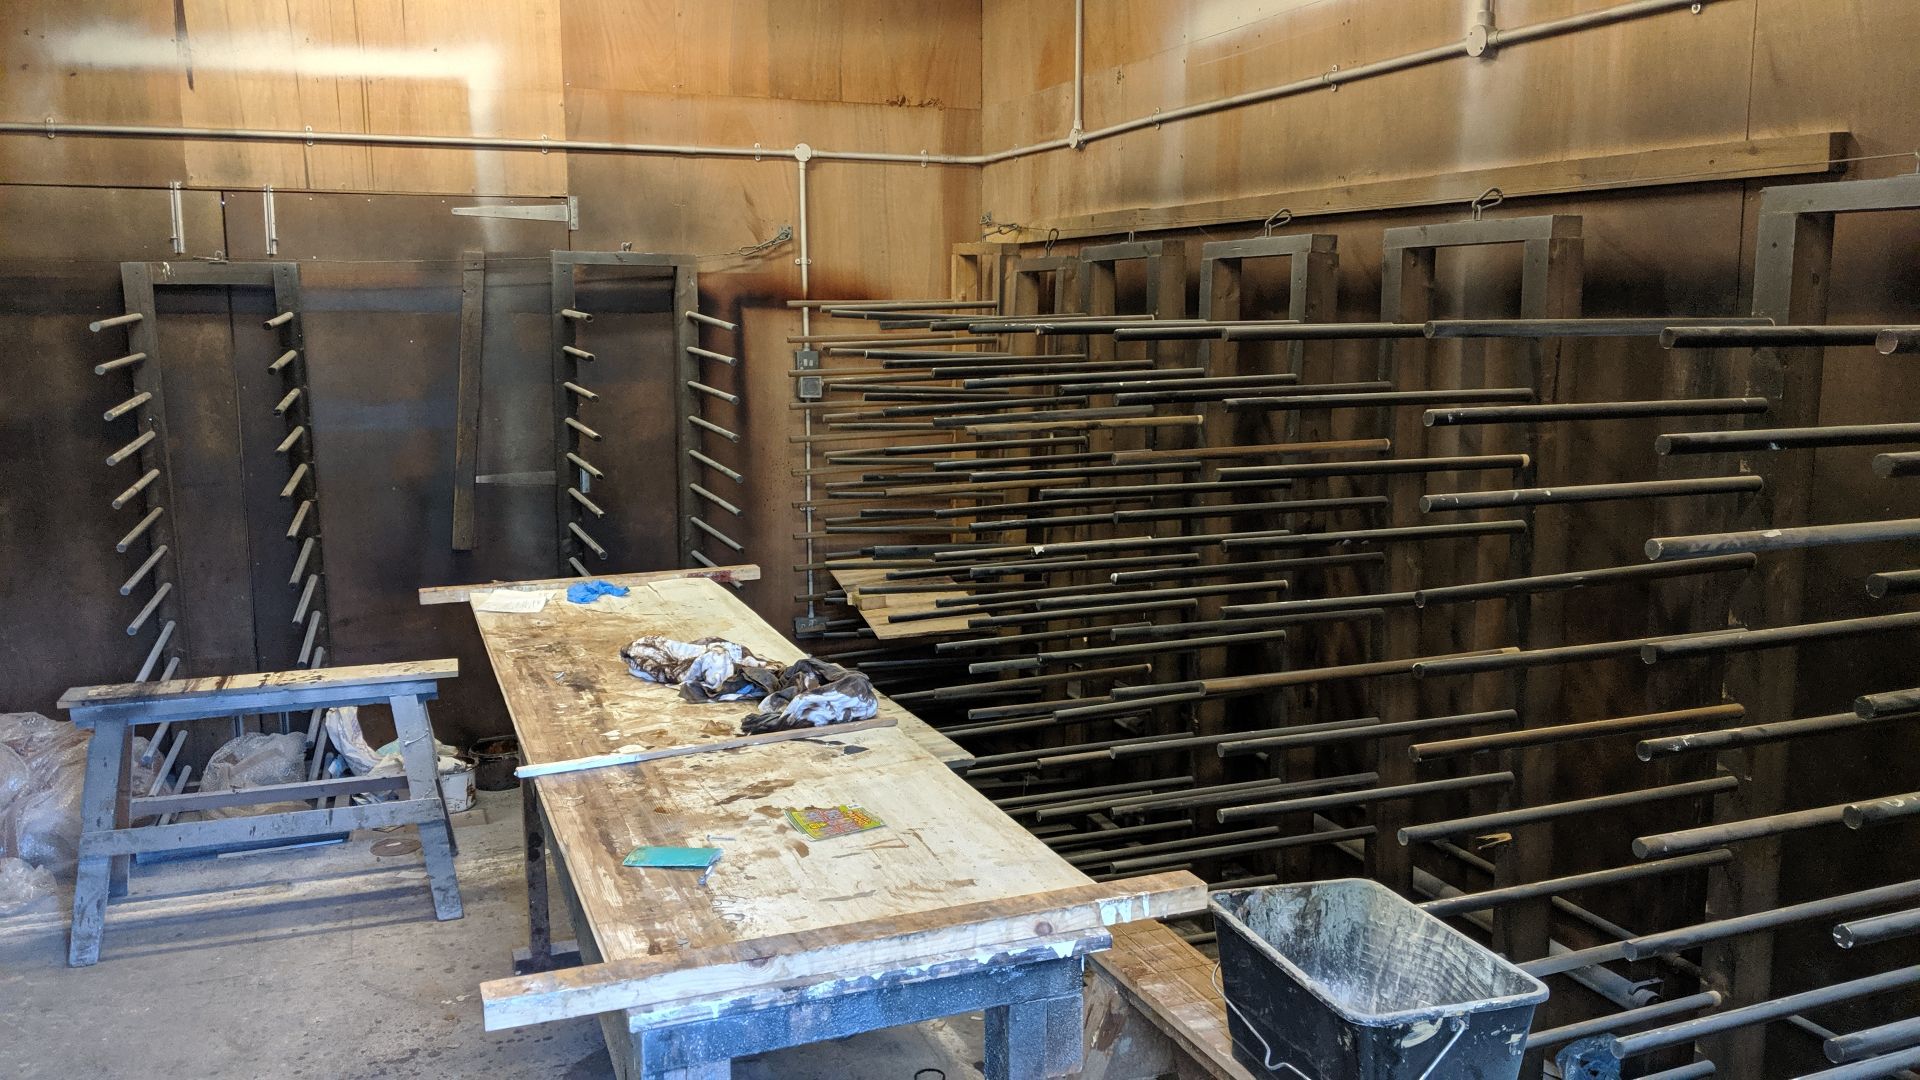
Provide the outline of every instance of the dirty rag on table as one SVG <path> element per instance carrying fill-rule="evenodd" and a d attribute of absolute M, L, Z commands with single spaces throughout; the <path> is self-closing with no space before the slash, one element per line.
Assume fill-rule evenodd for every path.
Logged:
<path fill-rule="evenodd" d="M 750 700 L 758 703 L 757 710 L 743 719 L 742 733 L 752 734 L 868 719 L 878 714 L 877 699 L 867 676 L 809 656 L 787 666 L 761 657 L 737 643 L 712 636 L 687 643 L 652 634 L 633 642 L 620 652 L 632 674 L 647 681 L 679 686 L 684 699 L 695 702 Z"/>

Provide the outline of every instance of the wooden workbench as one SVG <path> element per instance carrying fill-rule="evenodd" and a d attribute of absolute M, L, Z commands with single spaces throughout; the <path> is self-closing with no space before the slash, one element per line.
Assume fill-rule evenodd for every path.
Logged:
<path fill-rule="evenodd" d="M 905 710 L 882 698 L 882 710 L 898 725 L 539 777 L 522 786 L 531 807 L 529 864 L 534 968 L 545 952 L 543 838 L 550 842 L 587 966 L 499 980 L 482 986 L 490 1029 L 597 1013 L 621 1077 L 726 1077 L 731 1057 L 966 1011 L 987 1010 L 989 1076 L 1025 1080 L 1069 1072 L 1080 1056 L 1080 981 L 1084 954 L 1108 945 L 1107 924 L 1194 910 L 1204 905 L 1204 887 L 1186 875 L 1095 885 L 971 789 L 947 764 L 964 754 Z M 696 705 L 628 673 L 618 649 L 642 634 L 727 637 L 768 658 L 791 662 L 802 654 L 716 582 L 692 578 L 628 579 L 630 595 L 574 606 L 557 590 L 540 612 L 475 614 L 529 765 L 635 748 L 681 747 L 736 737 L 746 703 Z M 886 821 L 884 828 L 812 843 L 783 819 L 785 808 L 858 804 Z M 620 860 L 639 845 L 716 846 L 725 852 L 703 883 L 696 872 L 627 868 Z"/>

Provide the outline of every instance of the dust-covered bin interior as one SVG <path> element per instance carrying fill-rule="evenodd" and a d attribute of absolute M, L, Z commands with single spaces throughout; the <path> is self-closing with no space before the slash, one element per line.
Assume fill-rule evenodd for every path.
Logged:
<path fill-rule="evenodd" d="M 1299 885 L 1215 893 L 1216 914 L 1237 921 L 1245 932 L 1305 977 L 1299 980 L 1332 1007 L 1356 1021 L 1413 1011 L 1545 997 L 1541 984 L 1376 883 L 1359 878 Z"/>

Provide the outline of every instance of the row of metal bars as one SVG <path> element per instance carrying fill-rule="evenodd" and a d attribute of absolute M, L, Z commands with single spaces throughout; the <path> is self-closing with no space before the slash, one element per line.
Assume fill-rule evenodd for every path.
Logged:
<path fill-rule="evenodd" d="M 112 426 L 132 422 L 132 437 L 106 458 L 107 468 L 133 465 L 131 481 L 110 503 L 111 510 L 138 512 L 138 517 L 116 544 L 117 552 L 138 559 L 118 589 L 122 596 L 146 595 L 125 629 L 130 637 L 153 634 L 133 682 L 168 681 L 176 675 L 188 644 L 189 629 L 184 625 L 178 573 L 180 541 L 166 513 L 173 492 L 163 386 L 164 355 L 160 347 L 157 287 L 188 286 L 271 289 L 274 313 L 263 325 L 276 333 L 276 353 L 264 366 L 279 377 L 282 391 L 272 410 L 285 421 L 286 435 L 274 451 L 285 459 L 286 481 L 279 495 L 289 508 L 286 540 L 298 546 L 287 588 L 297 591 L 292 630 L 299 635 L 298 664 L 310 668 L 324 667 L 330 646 L 311 401 L 306 368 L 298 265 L 290 263 L 192 264 L 134 262 L 121 264 L 125 313 L 89 324 L 95 334 L 123 327 L 129 352 L 94 365 L 98 377 L 129 377 L 131 396 L 107 410 L 103 419 Z M 184 763 L 173 773 L 188 733 L 178 730 L 168 742 L 168 723 L 149 732 L 141 761 L 156 770 L 148 795 L 186 790 L 192 769 Z M 305 738 L 311 757 L 310 772 L 317 775 L 325 759 L 321 709 L 309 715 Z"/>
<path fill-rule="evenodd" d="M 940 301 L 843 307 L 908 333 L 953 332 L 962 348 L 1026 335 L 1089 342 L 1081 352 L 1032 356 L 1021 401 L 1011 355 L 847 346 L 883 367 L 826 381 L 850 390 L 894 367 L 918 373 L 871 402 L 918 397 L 920 406 L 823 415 L 824 440 L 884 429 L 906 442 L 967 435 L 929 453 L 828 451 L 827 460 L 881 470 L 826 485 L 855 515 L 824 526 L 916 541 L 828 552 L 827 563 L 864 559 L 899 580 L 961 585 L 933 603 L 980 618 L 921 657 L 870 649 L 839 653 L 900 688 L 958 655 L 971 675 L 1011 675 L 1006 687 L 970 680 L 900 694 L 915 707 L 1058 691 L 1069 696 L 978 708 L 942 729 L 971 745 L 1042 733 L 1052 744 L 983 754 L 973 776 L 1000 804 L 1089 871 L 1115 876 L 1187 864 L 1234 885 L 1279 880 L 1311 845 L 1359 855 L 1372 876 L 1486 929 L 1496 947 L 1540 974 L 1566 974 L 1621 1008 L 1613 1015 L 1535 1035 L 1534 1073 L 1546 1052 L 1578 1036 L 1619 1035 L 1605 1050 L 1669 1076 L 1762 1075 L 1759 1024 L 1781 1018 L 1824 1038 L 1839 1075 L 1894 1075 L 1914 1062 L 1920 1023 L 1837 1036 L 1804 1017 L 1805 1009 L 1913 986 L 1920 972 L 1902 970 L 1774 998 L 1772 931 L 1834 916 L 1838 939 L 1869 942 L 1920 930 L 1920 910 L 1852 917 L 1920 897 L 1920 881 L 1781 906 L 1778 837 L 1805 829 L 1873 826 L 1912 815 L 1920 792 L 1786 813 L 1785 757 L 1792 738 L 1910 718 L 1920 690 L 1863 696 L 1852 712 L 1793 720 L 1795 666 L 1778 652 L 1795 644 L 1920 629 L 1917 613 L 1801 624 L 1806 547 L 1920 537 L 1915 520 L 1806 527 L 1813 447 L 1920 442 L 1920 424 L 1819 426 L 1822 346 L 1876 344 L 1887 353 L 1920 347 L 1914 328 L 1821 326 L 1835 214 L 1920 207 L 1920 177 L 1775 188 L 1764 193 L 1753 318 L 1580 319 L 1580 220 L 1562 216 L 1465 221 L 1387 231 L 1380 324 L 1327 324 L 1336 254 L 1331 236 L 1278 236 L 1202 247 L 1203 320 L 1185 320 L 1150 283 L 1147 318 L 1110 317 L 1111 263 L 1150 259 L 1149 281 L 1184 277 L 1177 244 L 1132 242 L 1011 264 L 1006 317 L 960 317 Z M 1715 385 L 1709 364 L 1678 362 L 1657 401 L 1567 402 L 1578 375 L 1563 351 L 1574 337 L 1661 337 L 1668 348 L 1752 350 L 1744 387 L 1734 396 Z M 1438 252 L 1493 243 L 1522 247 L 1519 319 L 1432 322 Z M 1735 418 L 1731 431 L 1674 431 L 1660 439 L 1660 475 L 1622 483 L 1562 484 L 1589 424 L 1646 417 Z M 1552 822 L 1648 805 L 1713 821 L 1636 839 L 1639 862 L 1553 879 Z M 1604 884 L 1704 873 L 1711 920 L 1670 932 L 1635 934 L 1559 895 Z M 1649 540 L 1647 564 L 1573 570 L 1562 504 L 1651 499 L 1673 533 Z M 1556 754 L 1632 732 L 1645 760 L 1682 762 L 1677 781 L 1572 800 L 1555 798 Z M 1639 639 L 1567 643 L 1564 606 L 1582 587 L 1661 580 L 1678 586 Z M 1650 663 L 1643 714 L 1555 724 L 1565 664 L 1627 658 Z M 1434 365 L 1432 339 L 1518 339 L 1525 353 L 1525 386 L 1446 385 Z M 1288 320 L 1241 321 L 1237 273 L 1246 258 L 1286 257 L 1295 273 Z M 1371 384 L 1303 385 L 1305 351 L 1342 339 L 1379 340 L 1380 364 Z M 1280 709 L 1280 695 L 1315 686 L 1326 700 L 1359 684 L 1374 716 L 1303 725 Z M 1362 660 L 1319 657 L 1299 669 L 1274 652 L 1227 654 L 1359 624 Z M 1115 341 L 1199 340 L 1198 370 L 1114 361 Z M 1425 607 L 1498 600 L 1505 612 L 1474 608 L 1465 648 L 1436 653 Z M 1164 761 L 1167 754 L 1192 766 L 1092 787 L 1053 780 L 1090 762 Z M 1665 999 L 1599 965 L 1649 958 L 1704 990 Z M 1463 584 L 1428 587 L 1431 559 L 1465 539 L 1482 554 Z M 1298 600 L 1273 577 L 1356 572 L 1351 592 Z M 1254 340 L 1288 342 L 1288 371 L 1246 372 L 1233 350 Z M 1234 828 L 1165 841 L 1183 822 L 1126 823 L 1160 812 L 1199 809 Z M 1373 417 L 1372 438 L 1327 439 L 1301 423 L 1341 415 Z M 1321 776 L 1326 749 L 1372 744 L 1373 769 Z M 1422 847 L 1463 878 L 1491 876 L 1473 897 L 1416 863 Z M 1435 447 L 1435 433 L 1515 432 L 1496 454 L 1479 444 Z M 1225 703 L 1260 694 L 1271 726 L 1244 731 Z M 1230 781 L 1220 762 L 1266 753 L 1271 778 Z M 1895 569 L 1867 583 L 1878 597 L 1915 591 L 1917 573 Z M 1440 796 L 1477 813 L 1419 821 L 1413 800 Z M 1099 429 L 1153 432 L 1154 448 L 1091 444 Z M 1717 664 L 1724 693 L 1703 701 L 1698 668 L 1675 674 L 1688 658 Z M 1013 590 L 1084 574 L 1063 555 L 1116 571 L 1107 581 Z M 1920 455 L 1894 451 L 1875 459 L 1882 476 L 1920 474 Z M 1683 476 L 1689 454 L 1734 454 L 1734 468 Z M 1495 491 L 1450 491 L 1444 477 L 1510 475 Z M 1496 521 L 1432 523 L 1434 514 L 1511 507 Z M 1421 780 L 1422 762 L 1479 763 L 1476 770 Z M 1144 539 L 1120 522 L 1173 522 Z M 1495 835 L 1490 861 L 1459 845 Z M 1053 311 L 1040 314 L 1041 277 L 1052 278 Z M 1032 507 L 990 519 L 1015 492 Z M 1705 1009 L 1706 1014 L 1637 1032 L 1635 1027 Z M 1008 410 L 1057 416 L 1007 425 Z M 971 517 L 994 545 L 952 526 Z M 858 618 L 823 636 L 862 637 Z M 1166 677 L 1169 656 L 1185 657 L 1182 678 Z M 1272 874 L 1232 861 L 1268 857 Z M 1365 527 L 1328 525 L 1349 512 Z"/>
<path fill-rule="evenodd" d="M 741 395 L 713 386 L 703 373 L 707 365 L 738 370 L 738 345 L 729 353 L 703 344 L 703 331 L 738 335 L 739 325 L 699 311 L 696 271 L 690 257 L 626 252 L 556 252 L 552 254 L 551 291 L 556 463 L 556 542 L 562 571 L 585 578 L 593 575 L 587 560 L 608 561 L 612 553 L 594 532 L 610 510 L 594 492 L 595 482 L 606 478 L 592 453 L 618 418 L 589 421 L 584 409 L 601 398 L 589 373 L 600 359 L 586 335 L 595 315 L 577 305 L 577 267 L 617 267 L 639 272 L 654 271 L 672 282 L 675 401 L 679 423 L 675 431 L 676 539 L 682 565 L 722 566 L 703 549 L 703 544 L 724 547 L 727 564 L 741 561 L 745 545 L 708 520 L 722 514 L 737 519 L 744 515 L 743 507 L 714 489 L 745 486 L 745 474 L 714 455 L 718 441 L 738 445 L 742 435 L 703 415 L 703 403 L 711 400 L 739 406 Z"/>

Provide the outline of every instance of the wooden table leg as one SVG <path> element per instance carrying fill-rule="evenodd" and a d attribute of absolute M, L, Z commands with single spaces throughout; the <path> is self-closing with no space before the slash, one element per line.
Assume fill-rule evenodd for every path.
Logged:
<path fill-rule="evenodd" d="M 987 1080 L 1042 1080 L 1069 1075 L 1078 1069 L 1083 1051 L 1082 994 L 1066 995 L 989 1008 L 985 1012 L 985 1073 Z"/>
<path fill-rule="evenodd" d="M 86 840 L 89 835 L 114 831 L 119 803 L 119 791 L 126 762 L 126 728 L 123 720 L 101 720 L 95 724 L 89 745 L 84 775 L 81 814 L 81 853 L 77 866 L 70 937 L 69 966 L 88 966 L 97 962 L 104 923 L 104 914 L 116 857 L 86 854 Z"/>
<path fill-rule="evenodd" d="M 440 799 L 434 739 L 424 706 L 416 696 L 389 698 L 407 777 L 410 799 Z M 418 833 L 437 918 L 443 921 L 462 917 L 463 912 L 454 865 L 450 824 L 444 816 L 438 821 L 419 824 Z"/>
<path fill-rule="evenodd" d="M 521 785 L 529 927 L 528 958 L 520 967 L 526 972 L 551 970 L 555 966 L 552 950 L 550 911 L 545 845 L 545 830 L 535 779 L 526 779 Z"/>

